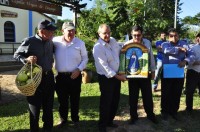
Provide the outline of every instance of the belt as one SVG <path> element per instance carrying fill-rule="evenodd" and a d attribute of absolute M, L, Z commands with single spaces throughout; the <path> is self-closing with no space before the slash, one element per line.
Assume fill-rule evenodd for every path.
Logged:
<path fill-rule="evenodd" d="M 71 75 L 73 73 L 71 72 L 58 72 L 59 75 Z"/>

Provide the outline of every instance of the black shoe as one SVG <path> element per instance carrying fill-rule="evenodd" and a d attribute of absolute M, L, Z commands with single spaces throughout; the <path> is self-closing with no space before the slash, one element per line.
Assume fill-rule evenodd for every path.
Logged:
<path fill-rule="evenodd" d="M 172 114 L 174 115 L 171 115 L 174 120 L 178 121 L 179 119 L 177 115 L 176 114 Z"/>
<path fill-rule="evenodd" d="M 50 129 L 44 129 L 43 132 L 52 132 L 52 130 Z"/>
<path fill-rule="evenodd" d="M 129 124 L 130 125 L 136 124 L 134 123 L 139 119 L 137 118 L 131 118 Z"/>
<path fill-rule="evenodd" d="M 162 114 L 161 113 L 161 118 L 166 121 L 168 118 L 168 114 L 164 114 L 166 113 Z"/>
<path fill-rule="evenodd" d="M 73 122 L 73 124 L 75 127 L 79 127 L 79 122 L 77 121 L 78 122 Z"/>
<path fill-rule="evenodd" d="M 110 123 L 106 126 L 108 127 L 117 128 L 118 126 L 119 125 L 112 123 Z"/>
<path fill-rule="evenodd" d="M 67 121 L 60 121 L 57 126 L 59 128 L 64 127 L 67 123 Z"/>
<path fill-rule="evenodd" d="M 193 110 L 189 109 L 191 110 L 186 109 L 186 113 L 188 116 L 192 116 L 193 114 Z"/>
<path fill-rule="evenodd" d="M 155 124 L 158 124 L 158 121 L 155 116 L 153 117 L 146 117 Z"/>
<path fill-rule="evenodd" d="M 188 112 L 192 112 L 193 110 L 193 108 L 189 108 L 187 106 L 185 110 Z"/>
<path fill-rule="evenodd" d="M 100 129 L 99 127 L 99 132 L 107 132 L 106 128 L 105 127 L 101 127 Z"/>

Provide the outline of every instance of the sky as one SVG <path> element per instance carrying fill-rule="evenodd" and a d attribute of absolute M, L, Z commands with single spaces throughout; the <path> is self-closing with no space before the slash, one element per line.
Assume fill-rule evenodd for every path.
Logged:
<path fill-rule="evenodd" d="M 61 20 L 68 19 L 73 19 L 73 11 L 70 11 L 70 8 L 66 7 L 65 7 L 63 8 L 62 9 L 62 17 L 58 17 L 58 19 L 63 19 Z M 88 9 L 92 8 L 94 4 L 94 0 L 90 1 L 91 0 L 83 0 L 78 3 L 83 4 L 87 3 L 86 8 Z"/>
<path fill-rule="evenodd" d="M 181 0 L 179 1 L 184 4 L 181 6 L 182 12 L 179 14 L 177 15 L 181 18 L 183 18 L 187 16 L 192 16 L 192 17 L 196 15 L 196 14 L 200 12 L 200 0 Z M 64 19 L 73 19 L 73 11 L 69 11 L 71 10 L 67 7 L 65 7 L 61 10 L 63 10 L 62 13 L 62 17 L 58 17 L 58 18 L 63 20 Z M 82 4 L 87 3 L 87 4 L 86 8 L 88 9 L 92 8 L 94 4 L 94 0 L 91 1 L 87 0 L 83 0 L 79 3 Z"/>

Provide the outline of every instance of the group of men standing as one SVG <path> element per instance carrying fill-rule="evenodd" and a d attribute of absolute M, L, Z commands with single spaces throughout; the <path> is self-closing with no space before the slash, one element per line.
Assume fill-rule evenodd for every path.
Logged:
<path fill-rule="evenodd" d="M 39 132 L 39 117 L 41 107 L 43 110 L 42 121 L 43 119 L 43 131 L 47 132 L 51 132 L 53 127 L 53 113 L 54 91 L 56 91 L 58 98 L 59 104 L 59 108 L 60 122 L 57 126 L 61 127 L 67 123 L 68 120 L 69 102 L 71 107 L 71 118 L 75 126 L 79 121 L 79 105 L 81 89 L 82 78 L 81 71 L 86 68 L 86 66 L 88 59 L 85 43 L 81 40 L 75 36 L 75 27 L 73 23 L 69 22 L 64 22 L 62 26 L 62 31 L 63 35 L 54 37 L 54 32 L 57 28 L 54 24 L 47 20 L 43 20 L 38 23 L 38 31 L 35 36 L 29 37 L 24 39 L 22 43 L 17 50 L 14 55 L 15 59 L 24 63 L 30 63 L 34 64 L 36 63 L 42 67 L 42 80 L 34 95 L 32 96 L 27 96 L 27 100 L 29 105 L 30 121 L 30 132 Z M 58 73 L 54 81 L 54 76 L 52 70 L 55 59 L 55 67 Z"/>
<path fill-rule="evenodd" d="M 161 79 L 161 112 L 163 119 L 167 119 L 169 114 L 170 115 L 176 120 L 178 120 L 177 114 L 178 108 L 179 110 L 180 99 L 184 84 L 185 79 L 186 81 L 186 86 L 185 90 L 186 98 L 186 111 L 190 114 L 192 113 L 193 109 L 193 96 L 195 89 L 200 87 L 200 77 L 199 79 L 200 66 L 199 59 L 200 61 L 199 54 L 200 56 L 199 48 L 200 44 L 199 37 L 200 39 L 200 34 L 199 32 L 196 36 L 196 44 L 189 44 L 184 41 L 180 40 L 179 39 L 179 35 L 176 29 L 170 29 L 168 32 L 168 42 L 166 39 L 166 33 L 162 32 L 160 35 L 160 40 L 156 42 L 157 54 L 157 64 L 156 75 L 152 87 L 154 91 L 157 91 L 158 81 L 160 77 Z M 184 77 L 180 78 L 164 78 L 163 73 L 164 71 L 162 66 L 166 64 L 177 64 L 181 69 L 181 67 L 186 69 L 186 74 Z"/>
<path fill-rule="evenodd" d="M 70 22 L 64 22 L 62 28 L 63 35 L 55 37 L 53 37 L 53 33 L 57 29 L 52 23 L 47 20 L 43 20 L 38 25 L 38 33 L 34 36 L 25 39 L 15 53 L 14 58 L 25 63 L 36 63 L 43 68 L 42 80 L 34 95 L 32 96 L 28 96 L 27 99 L 29 105 L 30 121 L 30 128 L 31 132 L 35 132 L 39 131 L 39 123 L 38 125 L 40 110 L 42 107 L 43 113 L 42 119 L 44 123 L 43 126 L 44 131 L 52 131 L 53 125 L 53 113 L 54 89 L 58 95 L 60 120 L 59 126 L 62 126 L 66 124 L 68 120 L 69 102 L 71 107 L 71 118 L 75 126 L 79 121 L 79 105 L 81 89 L 81 82 L 82 78 L 81 73 L 86 66 L 88 59 L 85 43 L 75 36 L 75 26 Z M 106 132 L 107 127 L 119 127 L 113 121 L 116 114 L 120 98 L 121 80 L 122 82 L 127 81 L 125 76 L 118 73 L 120 62 L 119 58 L 121 47 L 116 40 L 110 36 L 111 30 L 107 24 L 101 24 L 98 29 L 98 39 L 93 48 L 93 55 L 97 72 L 100 91 L 99 120 L 98 127 L 101 132 Z M 143 29 L 139 26 L 133 26 L 131 31 L 132 39 L 123 44 L 137 43 L 143 45 L 148 49 L 149 59 L 149 74 L 147 78 L 136 78 L 128 79 L 129 93 L 130 117 L 130 124 L 134 124 L 138 119 L 137 108 L 140 88 L 141 89 L 144 107 L 148 119 L 157 125 L 158 122 L 153 111 L 152 87 L 151 82 L 155 77 L 155 73 L 156 67 L 151 44 L 149 40 L 143 38 Z M 200 59 L 196 56 L 197 60 L 196 62 L 194 54 L 187 45 L 178 39 L 178 33 L 174 28 L 169 31 L 169 41 L 162 43 L 162 47 L 158 48 L 160 53 L 162 54 L 162 64 L 178 64 L 179 67 L 183 67 L 187 65 L 191 66 L 190 74 L 198 74 L 198 72 L 194 72 L 195 69 L 199 70 Z M 176 115 L 179 107 L 181 92 L 183 87 L 184 79 L 173 79 L 161 78 L 161 112 L 166 119 L 168 115 L 172 115 L 173 118 L 177 119 Z M 191 103 L 192 99 L 191 95 L 195 86 L 190 84 L 191 82 L 186 83 L 188 93 L 187 104 L 187 110 L 192 110 Z M 55 58 L 55 67 L 58 73 L 54 82 L 54 77 L 52 69 Z M 187 75 L 187 78 L 193 79 Z M 197 80 L 195 84 L 199 83 Z"/>

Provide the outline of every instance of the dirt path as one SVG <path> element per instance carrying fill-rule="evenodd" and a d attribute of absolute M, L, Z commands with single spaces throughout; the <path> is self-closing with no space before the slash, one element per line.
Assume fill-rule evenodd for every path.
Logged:
<path fill-rule="evenodd" d="M 3 104 L 8 103 L 12 101 L 16 101 L 21 100 L 25 98 L 20 92 L 15 85 L 15 81 L 16 75 L 18 71 L 17 69 L 16 71 L 12 71 L 2 72 L 0 74 L 0 80 L 1 96 L 0 105 Z"/>

